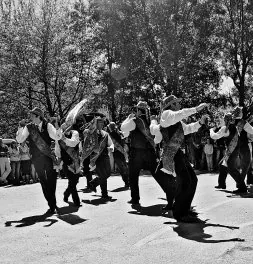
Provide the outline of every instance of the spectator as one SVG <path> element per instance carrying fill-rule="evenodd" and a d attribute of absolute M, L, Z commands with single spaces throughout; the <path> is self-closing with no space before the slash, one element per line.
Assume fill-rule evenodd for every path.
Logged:
<path fill-rule="evenodd" d="M 19 147 L 17 142 L 15 141 L 16 142 L 12 142 L 9 148 L 10 159 L 11 169 L 11 175 L 9 178 L 9 183 L 11 183 L 15 185 L 20 185 L 20 161 L 21 157 L 20 152 L 20 147 Z"/>
<path fill-rule="evenodd" d="M 33 183 L 33 180 L 31 178 L 31 162 L 30 157 L 29 148 L 25 141 L 20 144 L 21 163 L 21 166 L 22 176 L 25 184 L 26 183 Z"/>
<path fill-rule="evenodd" d="M 210 138 L 208 138 L 206 143 L 204 147 L 204 152 L 206 157 L 207 165 L 208 172 L 214 171 L 213 170 L 213 149 L 214 151 L 213 144 L 211 142 Z"/>
<path fill-rule="evenodd" d="M 8 176 L 11 171 L 10 161 L 9 156 L 9 152 L 8 148 L 3 142 L 2 138 L 0 138 L 0 170 L 1 174 L 0 181 L 0 185 L 5 185 L 9 182 L 6 180 Z"/>

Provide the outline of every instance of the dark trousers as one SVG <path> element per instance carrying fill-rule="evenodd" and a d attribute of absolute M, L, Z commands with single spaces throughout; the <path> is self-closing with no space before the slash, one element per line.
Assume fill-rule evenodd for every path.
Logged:
<path fill-rule="evenodd" d="M 242 148 L 237 147 L 230 156 L 227 162 L 228 167 L 228 171 L 229 173 L 235 181 L 238 189 L 245 189 L 246 187 L 245 181 L 244 181 L 250 166 L 251 155 L 250 150 L 248 146 L 244 146 L 246 147 L 240 147 Z M 238 155 L 240 159 L 240 165 L 241 173 L 238 167 L 237 163 Z"/>
<path fill-rule="evenodd" d="M 97 173 L 98 177 L 96 177 L 92 180 L 90 182 L 94 187 L 98 187 L 96 186 L 100 185 L 102 196 L 106 196 L 108 195 L 107 186 L 107 179 L 110 177 L 111 173 L 111 169 L 110 160 L 108 155 L 102 155 L 97 159 L 96 164 L 96 175 Z"/>
<path fill-rule="evenodd" d="M 168 205 L 171 207 L 174 199 L 175 181 L 174 176 L 166 174 L 160 170 L 161 165 L 158 169 L 157 157 L 153 149 L 142 149 L 132 148 L 130 152 L 129 163 L 129 181 L 131 192 L 131 197 L 134 202 L 139 202 L 140 198 L 139 189 L 139 174 L 142 169 L 149 170 L 151 174 L 166 194 Z"/>
<path fill-rule="evenodd" d="M 218 184 L 218 185 L 222 187 L 226 187 L 226 180 L 228 172 L 228 168 L 226 166 L 220 165 L 219 168 Z"/>
<path fill-rule="evenodd" d="M 64 198 L 68 199 L 68 198 L 71 194 L 73 202 L 76 205 L 80 205 L 80 199 L 77 190 L 76 186 L 79 181 L 79 174 L 75 174 L 72 172 L 68 170 L 68 166 L 64 164 L 63 165 L 63 170 L 65 171 L 65 175 L 67 175 L 68 181 L 68 186 L 66 190 L 64 192 Z"/>
<path fill-rule="evenodd" d="M 192 201 L 194 197 L 197 185 L 198 180 L 196 175 L 188 160 L 180 149 L 175 156 L 174 159 L 175 164 L 176 180 L 176 188 L 175 201 L 173 207 L 173 214 L 176 219 L 177 219 L 188 214 L 189 210 L 190 210 Z"/>
<path fill-rule="evenodd" d="M 89 166 L 90 160 L 89 156 L 88 158 L 86 158 L 83 162 L 83 174 L 86 178 L 87 182 L 87 188 L 91 187 L 90 186 L 90 181 L 92 180 L 92 176 L 93 174 L 90 170 Z"/>
<path fill-rule="evenodd" d="M 119 170 L 120 175 L 122 176 L 122 180 L 124 181 L 125 185 L 129 185 L 129 171 L 128 166 L 126 162 L 125 157 L 122 153 L 118 151 L 114 151 L 113 155 L 114 159 L 114 161 L 116 164 Z"/>
<path fill-rule="evenodd" d="M 56 207 L 56 196 L 55 196 L 57 177 L 57 173 L 53 168 L 53 163 L 52 159 L 44 155 L 40 155 L 38 156 L 33 158 L 32 162 L 33 162 L 36 171 L 40 180 L 40 182 L 44 196 L 47 201 L 50 208 L 50 209 L 54 210 Z"/>

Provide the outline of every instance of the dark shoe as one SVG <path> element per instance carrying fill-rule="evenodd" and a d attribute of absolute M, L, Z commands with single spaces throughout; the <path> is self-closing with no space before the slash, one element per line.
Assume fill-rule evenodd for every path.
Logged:
<path fill-rule="evenodd" d="M 96 193 L 97 191 L 95 186 L 91 183 L 90 184 L 89 189 L 94 192 Z"/>
<path fill-rule="evenodd" d="M 226 189 L 226 185 L 218 185 L 214 187 L 217 189 Z"/>
<path fill-rule="evenodd" d="M 140 205 L 139 201 L 138 201 L 131 199 L 131 200 L 127 202 L 130 204 L 139 206 Z"/>
<path fill-rule="evenodd" d="M 195 211 L 190 210 L 188 213 L 188 215 L 193 217 L 197 217 L 199 213 Z"/>
<path fill-rule="evenodd" d="M 199 223 L 204 222 L 198 218 L 193 216 L 187 215 L 188 216 L 184 216 L 177 218 L 176 217 L 177 222 L 190 223 Z"/>
<path fill-rule="evenodd" d="M 232 193 L 234 194 L 238 194 L 247 193 L 247 191 L 248 193 L 247 188 L 240 188 L 238 189 L 233 191 Z"/>
<path fill-rule="evenodd" d="M 83 206 L 79 203 L 74 203 L 74 206 L 76 207 L 80 207 Z"/>
<path fill-rule="evenodd" d="M 113 198 L 110 196 L 106 195 L 102 195 L 102 197 L 100 198 L 107 200 L 111 200 Z"/>
<path fill-rule="evenodd" d="M 172 206 L 168 204 L 167 205 L 162 207 L 162 210 L 165 211 L 171 211 L 172 210 Z"/>
<path fill-rule="evenodd" d="M 51 208 L 47 210 L 45 214 L 48 215 L 52 215 L 56 213 L 56 209 L 53 209 Z"/>

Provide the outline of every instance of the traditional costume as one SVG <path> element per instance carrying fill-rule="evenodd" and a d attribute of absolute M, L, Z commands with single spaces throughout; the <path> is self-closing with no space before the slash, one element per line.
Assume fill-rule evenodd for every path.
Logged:
<path fill-rule="evenodd" d="M 43 111 L 36 106 L 30 113 L 40 117 L 42 121 L 37 125 L 33 123 L 30 123 L 23 127 L 19 127 L 16 137 L 17 142 L 20 143 L 24 142 L 27 138 L 29 141 L 29 148 L 31 156 L 31 159 L 40 180 L 44 196 L 48 203 L 49 207 L 49 213 L 54 213 L 57 208 L 56 203 L 55 191 L 56 191 L 57 172 L 54 169 L 54 165 L 57 165 L 57 158 L 54 151 L 51 147 L 52 140 L 57 140 L 61 139 L 62 135 L 61 129 L 56 130 L 54 126 L 45 120 Z"/>
<path fill-rule="evenodd" d="M 251 158 L 251 154 L 248 142 L 248 137 L 246 133 L 253 134 L 253 127 L 249 123 L 242 119 L 242 107 L 236 107 L 232 113 L 232 117 L 235 121 L 227 126 L 223 126 L 216 134 L 211 128 L 210 133 L 210 137 L 213 139 L 218 139 L 222 137 L 226 137 L 226 149 L 224 157 L 221 164 L 222 165 L 227 167 L 229 173 L 235 181 L 238 189 L 233 192 L 236 193 L 243 193 L 247 192 L 247 188 L 244 180 L 248 171 L 250 164 Z M 241 172 L 238 168 L 237 160 L 239 156 L 240 160 L 240 164 Z"/>
<path fill-rule="evenodd" d="M 121 130 L 125 137 L 130 137 L 129 162 L 129 181 L 131 192 L 131 200 L 128 202 L 134 205 L 138 205 L 140 200 L 139 189 L 139 183 L 138 185 L 140 171 L 143 169 L 149 170 L 154 178 L 158 183 L 166 194 L 168 203 L 172 203 L 173 197 L 172 185 L 170 182 L 170 176 L 165 175 L 163 172 L 156 170 L 158 165 L 158 157 L 156 152 L 156 148 L 153 135 L 152 137 L 149 127 L 150 123 L 150 111 L 146 101 L 139 101 L 136 107 L 137 109 L 137 116 L 130 115 L 121 125 Z"/>
<path fill-rule="evenodd" d="M 109 199 L 107 188 L 107 178 L 109 178 L 111 174 L 111 168 L 109 156 L 109 151 L 112 152 L 114 151 L 114 145 L 111 138 L 107 132 L 101 129 L 98 129 L 98 123 L 101 122 L 104 124 L 104 119 L 100 117 L 95 117 L 90 125 L 89 129 L 84 130 L 84 139 L 82 147 L 81 163 L 89 157 L 90 159 L 90 164 L 89 166 L 91 171 L 95 170 L 98 176 L 91 180 L 89 184 L 90 184 L 90 189 L 96 192 L 96 187 L 100 184 L 102 194 L 102 198 Z"/>
<path fill-rule="evenodd" d="M 111 121 L 107 127 L 107 131 L 109 134 L 113 142 L 114 146 L 114 150 L 113 155 L 114 161 L 118 168 L 123 180 L 125 184 L 125 187 L 129 187 L 129 171 L 126 159 L 128 159 L 126 149 L 126 145 L 122 137 L 123 136 L 117 128 L 115 123 Z"/>
<path fill-rule="evenodd" d="M 182 120 L 198 112 L 196 108 L 187 108 L 177 111 L 173 111 L 169 109 L 172 105 L 181 101 L 181 99 L 171 94 L 162 101 L 162 111 L 159 125 L 156 120 L 152 120 L 150 128 L 152 134 L 155 135 L 155 143 L 157 144 L 162 142 L 162 152 L 160 169 L 168 174 L 176 177 L 176 188 L 175 199 L 172 210 L 174 218 L 180 221 L 193 221 L 189 216 L 192 201 L 196 190 L 197 182 L 197 177 L 190 163 L 181 148 L 184 142 L 184 136 L 198 131 L 198 130 L 204 122 L 197 122 L 189 124 L 185 124 Z"/>

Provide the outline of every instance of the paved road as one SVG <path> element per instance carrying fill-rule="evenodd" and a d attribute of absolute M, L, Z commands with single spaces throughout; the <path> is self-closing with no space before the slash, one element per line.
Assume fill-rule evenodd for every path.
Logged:
<path fill-rule="evenodd" d="M 109 194 L 114 197 L 111 202 L 105 202 L 100 199 L 100 190 L 97 194 L 84 192 L 85 179 L 81 178 L 78 187 L 83 206 L 78 210 L 62 201 L 62 194 L 67 183 L 65 179 L 58 180 L 57 191 L 58 206 L 62 208 L 60 214 L 46 218 L 43 214 L 47 209 L 41 190 L 40 184 L 27 185 L 16 187 L 0 187 L 0 263 L 83 263 L 123 264 L 128 263 L 167 263 L 180 264 L 203 263 L 207 264 L 222 263 L 253 263 L 253 193 L 243 197 L 233 195 L 229 192 L 236 186 L 230 177 L 227 181 L 228 191 L 226 192 L 214 189 L 217 179 L 217 174 L 202 174 L 198 176 L 199 182 L 196 195 L 193 203 L 203 220 L 208 219 L 204 224 L 187 224 L 177 223 L 171 216 L 161 215 L 161 208 L 165 203 L 165 196 L 151 176 L 144 175 L 140 178 L 141 210 L 136 212 L 127 202 L 130 197 L 129 190 L 122 189 L 123 183 L 119 176 L 112 176 L 108 181 Z"/>

